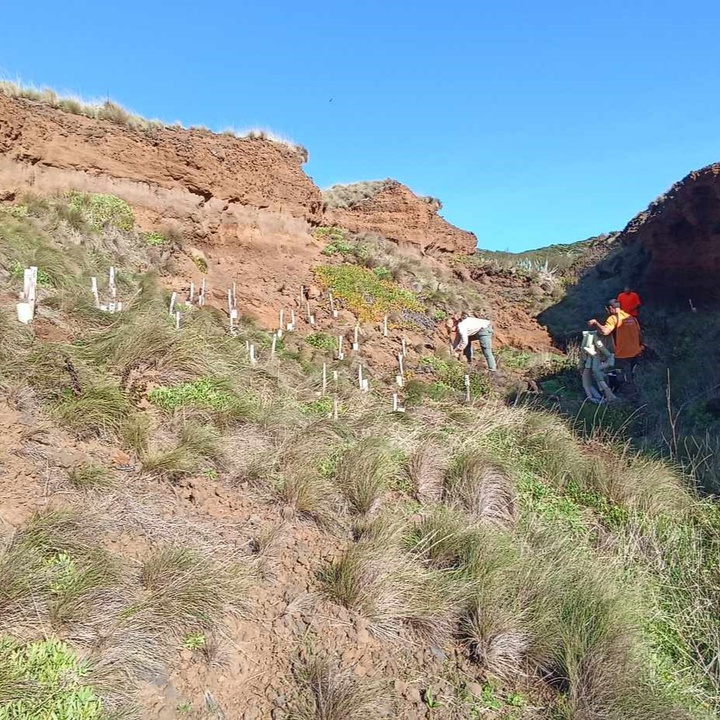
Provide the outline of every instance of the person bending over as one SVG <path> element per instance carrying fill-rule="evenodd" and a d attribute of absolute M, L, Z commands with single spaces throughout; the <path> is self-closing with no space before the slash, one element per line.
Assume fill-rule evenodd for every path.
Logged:
<path fill-rule="evenodd" d="M 497 368 L 495 359 L 492 350 L 493 327 L 491 321 L 483 318 L 469 316 L 462 319 L 456 318 L 451 319 L 451 326 L 455 333 L 455 338 L 453 344 L 453 350 L 457 357 L 464 353 L 468 363 L 472 362 L 472 341 L 478 341 L 490 371 L 495 372 Z"/>

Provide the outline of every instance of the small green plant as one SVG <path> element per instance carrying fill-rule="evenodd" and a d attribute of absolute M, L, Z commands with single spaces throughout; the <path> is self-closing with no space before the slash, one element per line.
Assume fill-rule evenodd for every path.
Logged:
<path fill-rule="evenodd" d="M 331 290 L 336 297 L 344 302 L 345 306 L 357 315 L 361 321 L 377 321 L 390 312 L 400 311 L 422 312 L 423 308 L 416 294 L 399 286 L 390 280 L 380 279 L 372 270 L 354 265 L 338 265 L 316 267 L 315 274 L 318 282 L 321 287 Z"/>
<path fill-rule="evenodd" d="M 159 233 L 155 232 L 151 232 L 143 234 L 142 238 L 146 245 L 153 247 L 158 247 L 163 246 L 167 244 L 167 240 L 165 236 Z"/>
<path fill-rule="evenodd" d="M 79 660 L 66 644 L 56 639 L 48 639 L 22 645 L 7 637 L 0 636 L 0 654 L 3 664 L 0 683 L 0 720 L 99 720 L 103 715 L 102 703 L 92 687 L 83 683 L 90 670 L 88 664 Z"/>
<path fill-rule="evenodd" d="M 329 352 L 333 352 L 335 349 L 336 339 L 328 334 L 323 332 L 318 332 L 308 335 L 304 341 L 312 347 Z"/>
<path fill-rule="evenodd" d="M 211 467 L 212 468 L 207 468 L 203 470 L 203 476 L 207 479 L 214 480 L 218 478 L 218 473 L 216 469 Z"/>
<path fill-rule="evenodd" d="M 80 212 L 91 229 L 99 231 L 106 227 L 111 226 L 124 231 L 132 230 L 135 222 L 133 212 L 128 203 L 116 196 L 107 194 L 90 194 L 73 192 L 68 195 L 68 205 L 70 210 Z"/>
<path fill-rule="evenodd" d="M 381 266 L 373 268 L 373 272 L 378 279 L 383 280 L 392 280 L 392 273 L 387 267 Z"/>
<path fill-rule="evenodd" d="M 208 264 L 206 259 L 198 255 L 193 255 L 192 259 L 194 263 L 201 273 L 207 273 L 208 269 Z"/>
<path fill-rule="evenodd" d="M 206 637 L 204 633 L 198 632 L 191 632 L 186 635 L 183 640 L 183 648 L 194 651 L 203 649 L 206 645 Z"/>
<path fill-rule="evenodd" d="M 328 396 L 326 396 L 302 405 L 302 411 L 307 414 L 322 417 L 327 417 L 331 415 L 333 411 L 334 405 L 333 399 Z"/>
<path fill-rule="evenodd" d="M 428 709 L 437 709 L 443 706 L 443 704 L 436 696 L 431 688 L 426 688 L 422 694 L 423 701 Z"/>
<path fill-rule="evenodd" d="M 18 219 L 27 217 L 29 213 L 27 205 L 0 205 L 0 214 L 4 214 L 4 215 Z"/>
<path fill-rule="evenodd" d="M 182 703 L 177 706 L 177 711 L 182 714 L 187 714 L 191 713 L 193 709 L 191 704 L 186 702 Z"/>
<path fill-rule="evenodd" d="M 90 464 L 85 464 L 74 468 L 68 474 L 68 480 L 76 489 L 89 489 L 99 487 L 106 487 L 111 484 L 106 468 Z"/>
<path fill-rule="evenodd" d="M 10 265 L 8 269 L 12 279 L 19 281 L 23 281 L 25 268 L 19 261 L 15 260 Z M 38 268 L 37 279 L 37 284 L 42 287 L 48 288 L 54 286 L 51 278 L 46 271 L 41 268 Z"/>

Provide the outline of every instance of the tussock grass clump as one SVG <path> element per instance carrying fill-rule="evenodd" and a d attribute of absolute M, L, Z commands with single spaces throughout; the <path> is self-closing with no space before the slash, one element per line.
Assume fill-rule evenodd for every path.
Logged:
<path fill-rule="evenodd" d="M 110 328 L 97 334 L 84 348 L 85 356 L 97 365 L 110 367 L 123 378 L 134 368 L 155 369 L 168 374 L 169 379 L 180 380 L 218 375 L 226 368 L 218 365 L 218 361 L 210 351 L 205 336 L 189 327 L 178 333 L 170 322 L 165 312 L 155 305 L 152 288 L 145 288 L 139 300 L 140 306 Z"/>
<path fill-rule="evenodd" d="M 393 708 L 390 688 L 377 681 L 359 678 L 350 671 L 341 669 L 324 657 L 314 657 L 295 663 L 294 672 L 295 680 L 299 690 L 290 709 L 289 720 L 373 720 L 380 717 L 388 717 Z"/>
<path fill-rule="evenodd" d="M 223 452 L 221 434 L 211 426 L 187 422 L 182 427 L 177 445 L 173 448 L 166 451 L 146 454 L 142 459 L 142 466 L 144 471 L 156 474 L 171 480 L 196 472 L 204 462 L 216 463 L 222 458 Z"/>
<path fill-rule="evenodd" d="M 36 514 L 13 540 L 0 559 L 0 605 L 6 622 L 19 619 L 27 612 L 36 612 L 38 603 L 47 608 L 51 622 L 57 627 L 75 623 L 86 616 L 104 591 L 116 586 L 120 578 L 118 565 L 97 543 L 94 529 L 86 518 L 73 511 L 52 511 Z"/>
<path fill-rule="evenodd" d="M 413 488 L 414 495 L 420 503 L 431 503 L 438 502 L 442 496 L 444 480 L 444 476 L 449 460 L 447 451 L 437 442 L 424 442 L 411 453 L 408 459 L 406 471 Z"/>
<path fill-rule="evenodd" d="M 505 471 L 496 464 L 491 462 L 482 451 L 467 451 L 455 458 L 452 466 L 445 479 L 444 498 L 449 504 L 462 508 L 477 522 L 482 522 L 502 527 L 510 527 L 514 524 L 516 513 L 515 495 L 512 483 Z"/>
<path fill-rule="evenodd" d="M 426 639 L 441 643 L 448 639 L 454 626 L 463 589 L 448 572 L 435 570 L 425 566 L 418 554 L 403 551 L 392 535 L 385 532 L 377 534 L 372 532 L 346 550 L 343 556 L 326 571 L 324 581 L 327 592 L 335 601 L 362 614 L 368 621 L 369 628 L 378 638 L 395 639 L 406 630 Z"/>
<path fill-rule="evenodd" d="M 340 500 L 333 485 L 325 479 L 312 472 L 304 472 L 299 469 L 294 472 L 285 475 L 278 481 L 277 492 L 280 499 L 295 511 L 299 517 L 311 520 L 321 527 L 331 529 L 338 526 L 340 522 Z"/>
<path fill-rule="evenodd" d="M 141 579 L 148 596 L 133 609 L 147 615 L 181 638 L 189 632 L 218 627 L 225 613 L 240 613 L 246 607 L 248 586 L 248 574 L 238 565 L 239 558 L 227 557 L 207 557 L 186 548 L 168 547 L 157 550 L 142 565 Z"/>
<path fill-rule="evenodd" d="M 336 482 L 353 512 L 361 515 L 370 513 L 377 509 L 390 479 L 398 473 L 399 469 L 388 446 L 383 440 L 371 437 L 363 439 L 344 453 L 339 462 L 335 477 Z"/>
<path fill-rule="evenodd" d="M 126 395 L 119 387 L 110 385 L 99 385 L 83 388 L 80 394 L 66 393 L 53 405 L 52 412 L 57 420 L 80 437 L 104 436 L 103 435 L 118 437 L 122 434 L 124 427 L 134 411 Z"/>

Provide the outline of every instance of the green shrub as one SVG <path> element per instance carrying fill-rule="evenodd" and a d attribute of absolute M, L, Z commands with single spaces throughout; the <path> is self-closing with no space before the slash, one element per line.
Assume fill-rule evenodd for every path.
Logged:
<path fill-rule="evenodd" d="M 132 230 L 135 221 L 132 209 L 125 201 L 115 196 L 107 194 L 91 194 L 72 192 L 68 198 L 68 206 L 73 210 L 81 212 L 89 227 L 97 231 L 109 226 L 126 231 Z"/>
<path fill-rule="evenodd" d="M 170 387 L 158 387 L 149 392 L 149 399 L 156 406 L 166 411 L 172 411 L 184 407 L 191 406 L 219 411 L 227 410 L 232 406 L 234 399 L 233 394 L 227 385 L 219 381 L 207 378 L 203 378 L 199 380 Z"/>
<path fill-rule="evenodd" d="M 334 352 L 336 341 L 335 337 L 329 335 L 323 332 L 309 334 L 305 339 L 306 343 L 315 348 L 330 352 Z"/>
<path fill-rule="evenodd" d="M 198 255 L 193 255 L 192 259 L 194 263 L 200 272 L 204 274 L 208 272 L 208 264 L 205 258 Z"/>
<path fill-rule="evenodd" d="M 372 270 L 354 265 L 340 265 L 336 266 L 321 266 L 315 270 L 317 280 L 321 287 L 331 290 L 336 298 L 340 300 L 363 321 L 378 321 L 385 315 L 393 311 L 422 311 L 423 308 L 416 294 L 399 286 L 391 281 L 379 278 Z"/>
<path fill-rule="evenodd" d="M 89 672 L 88 664 L 79 660 L 66 644 L 56 639 L 37 641 L 22 645 L 7 637 L 0 636 L 0 654 L 2 661 L 0 672 L 0 720 L 99 720 L 103 715 L 102 704 L 92 687 L 82 682 Z"/>
<path fill-rule="evenodd" d="M 151 232 L 145 233 L 142 237 L 145 244 L 152 247 L 156 247 L 163 246 L 167 244 L 167 240 L 165 236 L 159 233 L 155 232 Z"/>

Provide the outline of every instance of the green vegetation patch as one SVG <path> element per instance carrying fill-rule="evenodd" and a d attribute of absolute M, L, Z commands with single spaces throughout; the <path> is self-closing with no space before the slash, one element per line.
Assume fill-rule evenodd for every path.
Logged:
<path fill-rule="evenodd" d="M 329 352 L 333 352 L 335 349 L 336 339 L 328 334 L 323 332 L 317 332 L 309 335 L 305 338 L 305 342 L 312 347 Z"/>
<path fill-rule="evenodd" d="M 105 194 L 91 194 L 72 192 L 68 198 L 68 205 L 70 209 L 81 213 L 89 226 L 94 230 L 99 231 L 109 226 L 125 231 L 132 230 L 135 222 L 132 209 L 125 201 L 113 195 Z"/>
<path fill-rule="evenodd" d="M 175 386 L 154 388 L 149 394 L 150 401 L 158 407 L 166 411 L 172 411 L 184 407 L 193 406 L 218 411 L 226 411 L 232 407 L 236 398 L 225 382 L 208 378 L 203 378 L 196 381 L 183 383 Z"/>
<path fill-rule="evenodd" d="M 421 367 L 432 372 L 437 378 L 437 382 L 446 388 L 457 391 L 465 391 L 465 375 L 469 373 L 471 397 L 485 396 L 489 394 L 490 386 L 487 378 L 480 374 L 474 373 L 466 366 L 453 360 L 446 360 L 433 356 L 423 356 L 420 362 Z M 443 399 L 444 394 L 441 388 L 435 388 L 435 394 L 439 395 L 438 399 Z"/>
<path fill-rule="evenodd" d="M 151 232 L 143 234 L 143 240 L 146 245 L 153 247 L 159 247 L 163 246 L 167 244 L 167 238 L 163 234 L 155 232 Z"/>
<path fill-rule="evenodd" d="M 423 308 L 416 294 L 400 287 L 390 280 L 379 278 L 377 274 L 366 268 L 350 265 L 339 265 L 337 266 L 321 266 L 315 270 L 316 279 L 322 287 L 329 290 L 363 321 L 379 321 L 384 315 L 394 311 L 422 311 Z"/>
<path fill-rule="evenodd" d="M 56 639 L 37 641 L 22 645 L 7 637 L 0 637 L 0 655 L 2 659 L 2 668 L 0 672 L 0 720 L 99 720 L 102 715 L 102 704 L 92 687 L 82 683 L 89 672 L 88 664 L 79 660 L 66 644 Z"/>

